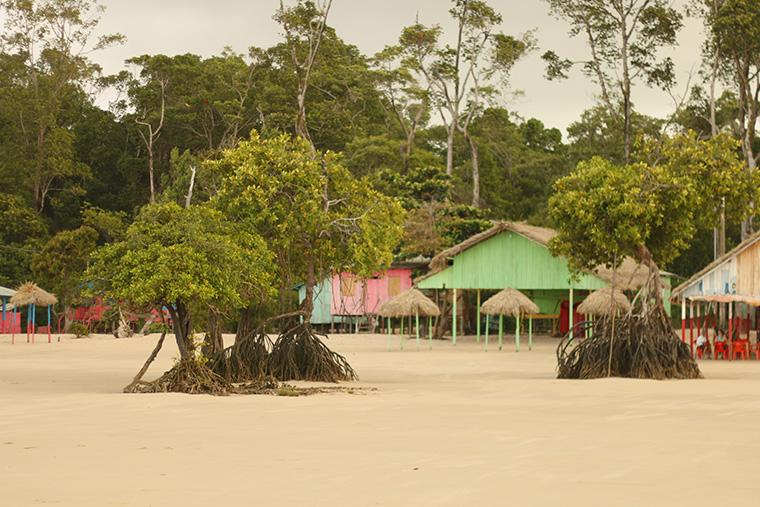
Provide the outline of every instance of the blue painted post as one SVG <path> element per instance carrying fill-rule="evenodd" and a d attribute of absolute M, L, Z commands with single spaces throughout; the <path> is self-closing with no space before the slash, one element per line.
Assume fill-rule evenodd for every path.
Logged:
<path fill-rule="evenodd" d="M 499 315 L 499 349 L 501 352 L 503 345 L 503 315 Z"/>
<path fill-rule="evenodd" d="M 486 314 L 485 331 L 485 337 L 484 342 L 485 346 L 484 350 L 486 351 L 488 350 L 489 332 L 489 325 L 490 315 Z"/>
<path fill-rule="evenodd" d="M 18 314 L 17 310 L 16 305 L 14 305 L 13 312 L 13 319 L 11 323 L 12 344 L 15 344 L 15 325 L 18 320 Z"/>
<path fill-rule="evenodd" d="M 481 308 L 481 292 L 479 288 L 477 291 L 477 310 L 476 333 L 476 342 L 479 343 L 481 332 L 481 322 L 480 324 L 481 314 L 480 310 Z"/>
<path fill-rule="evenodd" d="M 27 343 L 31 342 L 30 341 L 30 326 L 32 311 L 32 306 L 31 304 L 27 306 L 27 318 L 26 329 Z"/>
<path fill-rule="evenodd" d="M 35 343 L 36 325 L 36 304 L 31 304 L 32 310 L 32 341 L 33 345 Z"/>
<path fill-rule="evenodd" d="M 457 289 L 453 289 L 452 315 L 452 343 L 455 347 L 457 339 Z"/>
<path fill-rule="evenodd" d="M 47 305 L 47 315 L 48 335 L 48 343 L 51 343 L 51 331 L 52 327 L 51 322 L 51 305 Z"/>
<path fill-rule="evenodd" d="M 2 297 L 2 331 L 5 331 L 5 327 L 7 323 L 6 320 L 6 297 Z"/>

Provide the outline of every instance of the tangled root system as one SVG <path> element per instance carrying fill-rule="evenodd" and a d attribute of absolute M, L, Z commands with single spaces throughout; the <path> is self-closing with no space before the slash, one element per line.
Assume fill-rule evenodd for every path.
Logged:
<path fill-rule="evenodd" d="M 232 391 L 233 387 L 226 379 L 215 373 L 206 366 L 192 358 L 179 361 L 176 365 L 157 379 L 151 382 L 138 381 L 125 388 L 125 392 L 142 393 L 165 393 L 172 392 L 194 394 L 227 395 Z"/>
<path fill-rule="evenodd" d="M 662 308 L 656 308 L 649 312 L 641 314 L 630 313 L 614 320 L 609 316 L 602 317 L 593 323 L 590 337 L 571 340 L 567 336 L 562 340 L 557 350 L 558 362 L 558 378 L 577 379 L 591 379 L 612 376 L 645 379 L 692 379 L 701 377 L 699 367 L 690 354 L 689 348 L 675 334 Z"/>
<path fill-rule="evenodd" d="M 257 332 L 248 335 L 238 340 L 231 346 L 225 349 L 208 364 L 212 371 L 224 378 L 229 382 L 235 383 L 250 382 L 263 382 L 269 377 L 268 366 L 269 353 L 273 345 L 269 337 L 264 332 Z"/>
<path fill-rule="evenodd" d="M 278 336 L 269 355 L 268 362 L 268 373 L 280 381 L 297 380 L 332 382 L 356 380 L 356 375 L 353 369 L 344 357 L 330 350 L 308 324 L 299 324 Z"/>

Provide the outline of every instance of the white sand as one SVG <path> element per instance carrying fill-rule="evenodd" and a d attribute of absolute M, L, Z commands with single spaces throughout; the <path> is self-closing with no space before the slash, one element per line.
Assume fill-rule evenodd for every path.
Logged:
<path fill-rule="evenodd" d="M 484 351 L 475 343 L 435 343 L 434 350 L 416 351 L 413 340 L 401 351 L 387 352 L 385 336 L 336 335 L 329 343 L 349 358 L 361 377 L 359 385 L 377 387 L 377 392 L 355 395 L 340 393 L 297 398 L 262 396 L 125 395 L 120 393 L 153 347 L 156 337 L 117 340 L 107 337 L 10 346 L 10 336 L 0 337 L 0 505 L 134 506 L 439 505 L 579 505 L 760 506 L 760 362 L 701 362 L 706 380 L 661 382 L 620 380 L 560 381 L 554 379 L 554 340 L 543 339 L 532 352 Z M 170 365 L 177 347 L 168 338 L 164 350 L 148 375 L 151 379 Z"/>

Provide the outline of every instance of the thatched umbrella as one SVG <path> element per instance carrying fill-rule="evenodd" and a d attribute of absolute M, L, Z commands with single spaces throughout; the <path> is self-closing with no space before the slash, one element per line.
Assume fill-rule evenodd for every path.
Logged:
<path fill-rule="evenodd" d="M 579 306 L 577 311 L 581 314 L 597 316 L 612 315 L 612 314 L 619 315 L 627 312 L 631 309 L 631 305 L 628 299 L 624 293 L 617 289 L 612 290 L 612 287 L 605 287 L 590 294 Z"/>
<path fill-rule="evenodd" d="M 441 314 L 437 305 L 420 291 L 414 288 L 410 288 L 387 301 L 379 308 L 378 313 L 381 317 L 386 317 L 389 339 L 389 350 L 390 348 L 390 338 L 391 330 L 390 319 L 394 317 L 401 317 L 401 333 L 403 336 L 403 318 L 415 316 L 416 324 L 416 335 L 418 348 L 420 339 L 419 324 L 419 316 L 428 316 L 428 328 L 430 345 L 432 349 L 432 317 L 437 317 Z M 403 350 L 403 338 L 400 345 Z"/>
<path fill-rule="evenodd" d="M 10 300 L 14 307 L 14 321 L 18 307 L 27 306 L 28 308 L 27 312 L 28 316 L 27 325 L 27 341 L 28 343 L 31 330 L 31 340 L 34 344 L 36 321 L 36 310 L 37 306 L 47 306 L 47 314 L 48 340 L 51 343 L 51 307 L 58 302 L 56 296 L 42 289 L 33 282 L 26 282 L 20 286 Z M 12 342 L 15 342 L 15 335 L 12 335 Z"/>
<path fill-rule="evenodd" d="M 506 315 L 516 317 L 515 345 L 518 352 L 520 347 L 520 326 L 521 318 L 526 315 L 535 314 L 539 312 L 539 307 L 521 292 L 512 288 L 506 288 L 488 299 L 481 307 L 481 313 L 486 313 L 486 328 L 485 345 L 486 351 L 488 344 L 489 320 L 490 315 L 499 315 L 499 350 L 502 350 L 503 340 L 503 316 Z M 532 349 L 532 319 L 529 319 L 529 349 Z"/>

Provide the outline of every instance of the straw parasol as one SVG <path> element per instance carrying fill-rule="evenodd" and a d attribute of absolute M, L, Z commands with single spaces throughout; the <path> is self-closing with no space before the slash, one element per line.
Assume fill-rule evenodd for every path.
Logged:
<path fill-rule="evenodd" d="M 379 315 L 385 317 L 398 317 L 413 316 L 417 315 L 422 316 L 431 317 L 440 315 L 440 310 L 436 304 L 417 289 L 411 288 L 399 294 L 382 305 L 378 311 Z"/>
<path fill-rule="evenodd" d="M 498 293 L 487 300 L 482 306 L 480 312 L 486 315 L 486 325 L 485 350 L 488 350 L 488 340 L 489 318 L 492 315 L 499 315 L 499 350 L 502 350 L 503 342 L 503 316 L 508 315 L 516 318 L 515 337 L 515 343 L 516 351 L 520 351 L 520 321 L 522 316 L 526 315 L 536 314 L 540 311 L 538 306 L 526 296 L 518 290 L 508 287 Z M 529 318 L 529 348 L 532 348 L 532 319 Z"/>
<path fill-rule="evenodd" d="M 42 289 L 33 282 L 26 282 L 19 287 L 14 295 L 10 299 L 11 303 L 18 307 L 33 304 L 37 306 L 47 306 L 56 304 L 58 300 L 57 300 L 56 296 Z"/>
<path fill-rule="evenodd" d="M 517 317 L 527 314 L 534 314 L 539 313 L 539 307 L 520 291 L 510 288 L 506 288 L 488 299 L 481 307 L 481 313 L 488 315 L 507 315 Z"/>
<path fill-rule="evenodd" d="M 590 294 L 579 306 L 577 311 L 582 314 L 599 316 L 626 313 L 631 309 L 631 305 L 625 294 L 620 290 L 609 287 L 605 287 Z"/>
<path fill-rule="evenodd" d="M 409 328 L 411 332 L 411 317 L 415 316 L 417 346 L 419 349 L 420 339 L 420 331 L 419 316 L 428 317 L 428 339 L 432 350 L 432 317 L 439 317 L 440 311 L 436 304 L 417 289 L 411 288 L 399 294 L 382 305 L 378 310 L 379 316 L 386 317 L 388 332 L 388 347 L 389 351 L 391 347 L 390 339 L 391 331 L 390 318 L 401 317 L 401 333 L 403 336 L 403 321 L 404 317 L 409 317 Z M 403 351 L 403 338 L 400 345 Z"/>

